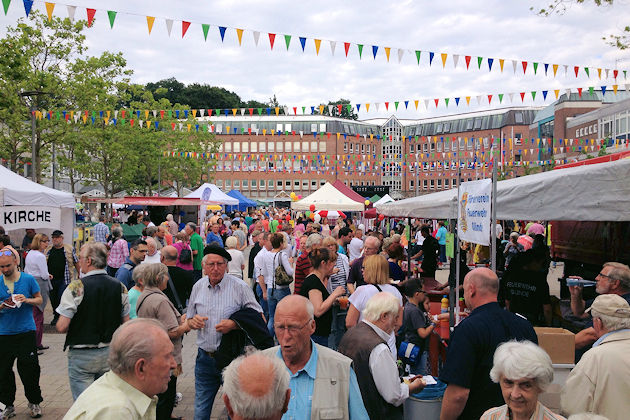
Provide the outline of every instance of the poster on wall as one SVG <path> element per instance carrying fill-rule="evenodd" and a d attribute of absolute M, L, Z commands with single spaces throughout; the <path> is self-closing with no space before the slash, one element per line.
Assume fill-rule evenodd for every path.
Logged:
<path fill-rule="evenodd" d="M 458 235 L 460 240 L 488 246 L 490 237 L 491 213 L 491 205 L 492 179 L 484 179 L 475 181 L 465 182 L 461 183 L 459 191 L 458 214 Z"/>
<path fill-rule="evenodd" d="M 59 229 L 61 222 L 61 209 L 57 207 L 37 206 L 5 206 L 0 208 L 0 224 L 7 231 L 30 228 L 35 229 Z"/>

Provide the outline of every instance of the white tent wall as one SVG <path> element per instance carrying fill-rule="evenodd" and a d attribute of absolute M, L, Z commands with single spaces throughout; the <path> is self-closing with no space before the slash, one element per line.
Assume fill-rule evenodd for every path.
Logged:
<path fill-rule="evenodd" d="M 345 195 L 328 182 L 327 182 L 317 190 L 308 196 L 298 201 L 291 203 L 291 209 L 296 210 L 309 210 L 311 205 L 315 205 L 316 210 L 358 211 L 364 211 L 365 207 L 364 204 L 353 200 Z"/>
<path fill-rule="evenodd" d="M 630 158 L 616 161 L 550 171 L 497 182 L 496 215 L 498 220 L 516 219 L 521 220 L 619 221 L 630 221 Z M 457 219 L 457 188 L 377 206 L 378 212 L 393 217 L 411 217 Z"/>

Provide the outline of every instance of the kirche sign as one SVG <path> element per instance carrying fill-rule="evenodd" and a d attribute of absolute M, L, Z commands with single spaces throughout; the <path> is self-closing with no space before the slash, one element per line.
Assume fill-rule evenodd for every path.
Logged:
<path fill-rule="evenodd" d="M 58 229 L 60 221 L 61 213 L 61 208 L 41 206 L 6 206 L 0 208 L 0 224 L 7 230 L 12 230 L 25 228 L 42 229 Z"/>

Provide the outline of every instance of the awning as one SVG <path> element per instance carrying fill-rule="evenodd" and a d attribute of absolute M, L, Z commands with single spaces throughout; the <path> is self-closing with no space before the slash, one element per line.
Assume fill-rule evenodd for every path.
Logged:
<path fill-rule="evenodd" d="M 196 198 L 163 197 L 143 196 L 127 196 L 120 198 L 88 198 L 84 201 L 93 202 L 110 203 L 114 204 L 129 205 L 152 206 L 197 206 L 205 204 Z"/>

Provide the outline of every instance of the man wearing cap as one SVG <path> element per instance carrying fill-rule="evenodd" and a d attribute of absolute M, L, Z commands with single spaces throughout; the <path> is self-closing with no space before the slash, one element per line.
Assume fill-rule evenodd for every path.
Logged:
<path fill-rule="evenodd" d="M 630 359 L 628 355 L 630 351 L 630 306 L 624 298 L 615 294 L 605 294 L 597 297 L 589 308 L 593 321 L 593 327 L 598 338 L 593 345 L 592 349 L 585 353 L 581 360 L 571 372 L 567 380 L 561 396 L 561 405 L 564 412 L 569 415 L 577 413 L 587 412 L 601 415 L 611 419 L 618 419 L 627 418 L 630 408 L 630 380 Z"/>
<path fill-rule="evenodd" d="M 229 319 L 232 314 L 241 309 L 250 308 L 262 314 L 262 309 L 256 300 L 250 287 L 243 281 L 227 273 L 227 264 L 231 259 L 230 254 L 223 248 L 216 246 L 207 246 L 203 252 L 207 254 L 203 257 L 202 266 L 204 276 L 194 285 L 191 293 L 187 310 L 187 321 L 192 329 L 198 329 L 197 343 L 198 349 L 195 367 L 195 402 L 194 419 L 209 419 L 211 413 L 214 400 L 221 383 L 221 370 L 217 368 L 215 353 L 218 349 L 223 335 L 240 327 L 233 321 Z"/>
<path fill-rule="evenodd" d="M 58 307 L 60 302 L 61 297 L 67 285 L 77 278 L 80 270 L 78 262 L 79 260 L 72 245 L 65 244 L 63 232 L 59 230 L 55 230 L 52 234 L 52 243 L 44 252 L 47 258 L 48 270 L 52 277 L 51 281 L 52 287 L 50 291 L 50 299 L 53 309 Z M 55 326 L 59 316 L 55 311 L 51 325 Z"/>

